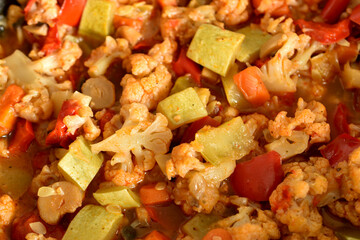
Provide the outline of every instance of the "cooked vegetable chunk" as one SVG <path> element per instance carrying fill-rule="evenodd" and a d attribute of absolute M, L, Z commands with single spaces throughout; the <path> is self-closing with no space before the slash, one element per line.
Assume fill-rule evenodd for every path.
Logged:
<path fill-rule="evenodd" d="M 88 205 L 81 209 L 80 211 L 71 222 L 62 240 L 110 240 L 114 238 L 117 230 L 120 225 L 122 217 L 122 214 L 116 214 L 108 212 L 104 207 L 93 205 Z"/>
<path fill-rule="evenodd" d="M 250 135 L 247 128 L 242 121 L 241 117 L 236 117 L 229 121 L 224 123 L 217 128 L 205 127 L 200 130 L 195 136 L 195 145 L 199 150 L 202 156 L 209 162 L 215 165 L 217 165 L 225 161 L 237 160 L 249 153 L 252 148 L 253 144 L 253 136 Z"/>
<path fill-rule="evenodd" d="M 175 93 L 179 92 L 186 89 L 187 88 L 191 87 L 195 87 L 196 85 L 196 84 L 192 79 L 190 76 L 188 76 L 184 75 L 186 76 L 182 76 L 176 79 L 175 83 L 171 90 L 170 95 L 174 94 Z"/>
<path fill-rule="evenodd" d="M 115 3 L 111 1 L 105 0 L 88 0 L 85 7 L 81 20 L 79 28 L 79 34 L 90 38 L 96 40 L 103 40 L 106 36 L 110 34 L 112 30 L 112 25 L 115 9 Z"/>
<path fill-rule="evenodd" d="M 199 97 L 194 88 L 188 88 L 180 92 L 174 94 L 166 98 L 159 103 L 157 108 L 157 112 L 159 112 L 166 116 L 169 122 L 169 128 L 174 129 L 179 127 L 183 125 L 197 120 L 208 115 L 205 107 Z"/>
<path fill-rule="evenodd" d="M 120 186 L 115 186 L 113 187 L 109 187 L 100 189 L 96 191 L 93 195 L 96 200 L 102 205 L 109 205 L 107 204 L 117 205 L 123 208 L 129 208 L 138 207 L 140 206 L 140 202 L 139 198 L 133 191 L 126 187 Z"/>
<path fill-rule="evenodd" d="M 58 166 L 59 170 L 66 180 L 71 182 L 75 184 L 85 191 L 87 187 L 95 176 L 99 170 L 102 164 L 103 160 L 102 154 L 93 154 L 90 149 L 90 147 L 85 139 L 81 135 L 71 144 L 70 144 L 68 153 L 59 161 Z"/>
<path fill-rule="evenodd" d="M 245 35 L 245 38 L 241 45 L 238 55 L 236 59 L 241 62 L 252 62 L 257 58 L 259 57 L 260 48 L 266 41 L 270 39 L 270 35 L 257 28 L 253 28 L 250 26 L 243 28 L 238 30 L 237 32 Z"/>
<path fill-rule="evenodd" d="M 238 33 L 227 30 L 222 29 L 213 25 L 207 24 L 202 24 L 198 29 L 191 43 L 186 56 L 199 64 L 225 77 L 227 73 L 232 64 L 234 64 L 235 58 L 245 37 L 243 34 Z"/>
<path fill-rule="evenodd" d="M 183 227 L 183 231 L 190 236 L 195 240 L 201 240 L 206 234 L 210 229 L 210 225 L 218 221 L 219 217 L 215 215 L 196 214 L 198 215 L 195 216 L 186 223 Z"/>

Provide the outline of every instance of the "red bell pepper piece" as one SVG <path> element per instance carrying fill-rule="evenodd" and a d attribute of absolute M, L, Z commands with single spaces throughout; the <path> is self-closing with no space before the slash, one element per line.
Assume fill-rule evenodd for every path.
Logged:
<path fill-rule="evenodd" d="M 335 23 L 338 19 L 343 11 L 345 10 L 350 1 L 351 0 L 328 0 L 325 6 L 322 11 L 321 15 L 325 22 L 330 23 Z"/>
<path fill-rule="evenodd" d="M 193 61 L 186 56 L 187 49 L 183 47 L 180 51 L 179 57 L 176 61 L 172 63 L 173 70 L 175 71 L 176 75 L 181 76 L 187 74 L 185 73 L 189 73 L 198 86 L 201 86 L 201 70 L 199 66 Z"/>
<path fill-rule="evenodd" d="M 19 152 L 26 152 L 31 143 L 35 137 L 32 125 L 33 124 L 29 121 L 24 119 L 20 119 L 17 123 L 14 135 L 11 139 L 9 147 L 9 152 L 13 154 Z"/>
<path fill-rule="evenodd" d="M 349 126 L 347 118 L 349 113 L 348 109 L 347 108 L 343 103 L 339 103 L 336 108 L 334 118 L 334 126 L 338 135 L 344 133 L 349 133 Z"/>
<path fill-rule="evenodd" d="M 170 238 L 169 238 L 163 234 L 157 231 L 158 230 L 153 230 L 151 233 L 146 236 L 144 240 L 170 240 Z"/>
<path fill-rule="evenodd" d="M 69 116 L 76 115 L 81 107 L 79 103 L 75 100 L 66 100 L 63 104 L 59 114 L 57 120 L 55 127 L 55 129 L 51 132 L 49 134 L 46 138 L 46 141 L 45 141 L 47 145 L 59 145 L 65 148 L 67 148 L 70 143 L 75 140 L 76 136 L 78 135 L 77 133 L 73 134 L 69 133 L 66 126 L 63 121 L 63 119 L 67 116 Z"/>
<path fill-rule="evenodd" d="M 358 5 L 353 9 L 351 14 L 350 16 L 350 20 L 360 25 L 360 4 Z"/>
<path fill-rule="evenodd" d="M 87 1 L 85 0 L 64 0 L 62 5 L 61 8 L 58 19 L 58 24 L 65 24 L 71 26 L 77 26 L 81 18 L 85 5 Z"/>
<path fill-rule="evenodd" d="M 349 19 L 345 19 L 337 23 L 332 25 L 324 23 L 319 23 L 308 21 L 302 20 L 304 19 L 300 19 L 295 21 L 295 24 L 299 26 L 304 33 L 308 35 L 315 40 L 320 42 L 323 44 L 330 44 L 335 43 L 340 40 L 344 39 L 350 35 L 350 21 Z"/>
<path fill-rule="evenodd" d="M 356 148 L 360 147 L 360 140 L 354 137 L 353 137 L 346 133 L 337 136 L 337 137 L 323 148 L 320 151 L 323 157 L 329 160 L 330 165 L 334 167 L 335 166 L 340 162 L 348 160 L 348 158 L 349 154 L 355 150 Z"/>
<path fill-rule="evenodd" d="M 175 0 L 157 0 L 157 1 L 162 8 L 166 7 L 167 6 L 177 6 L 177 1 Z"/>
<path fill-rule="evenodd" d="M 208 116 L 205 117 L 200 119 L 192 123 L 191 124 L 186 130 L 183 135 L 182 140 L 181 138 L 181 143 L 188 143 L 194 140 L 195 138 L 195 134 L 202 128 L 207 125 L 209 126 L 216 127 L 220 125 L 220 122 L 219 122 L 212 118 Z"/>
<path fill-rule="evenodd" d="M 25 17 L 27 15 L 36 1 L 37 0 L 29 0 L 26 5 L 24 9 L 24 11 Z"/>
<path fill-rule="evenodd" d="M 54 25 L 56 26 L 49 28 L 47 36 L 46 36 L 44 44 L 42 50 L 45 54 L 46 55 L 48 55 L 59 49 L 61 46 L 61 40 L 59 35 L 58 28 L 57 24 Z"/>
<path fill-rule="evenodd" d="M 279 154 L 275 151 L 271 151 L 262 155 L 257 156 L 252 159 L 248 161 L 242 162 L 237 164 L 234 173 L 231 175 L 230 180 L 235 192 L 240 196 L 246 197 L 252 200 L 257 201 L 268 201 L 270 196 L 272 192 L 282 180 L 283 176 L 283 171 L 281 167 L 281 158 Z"/>

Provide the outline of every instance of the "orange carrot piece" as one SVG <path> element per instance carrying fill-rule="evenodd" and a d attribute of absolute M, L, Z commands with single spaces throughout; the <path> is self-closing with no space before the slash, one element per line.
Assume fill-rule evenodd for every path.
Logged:
<path fill-rule="evenodd" d="M 144 240 L 170 240 L 170 238 L 169 238 L 163 234 L 155 230 L 154 230 L 144 238 L 146 239 Z"/>
<path fill-rule="evenodd" d="M 261 73 L 260 69 L 254 66 L 250 67 L 249 67 L 242 71 L 238 73 L 233 77 L 234 81 L 238 88 L 243 94 L 246 99 L 252 104 L 255 106 L 260 106 L 270 99 L 270 95 L 264 84 L 261 79 Z"/>
<path fill-rule="evenodd" d="M 140 30 L 141 29 L 144 22 L 140 19 L 132 19 L 130 18 L 117 15 L 115 15 L 114 18 L 113 23 L 116 29 L 117 28 L 121 26 L 127 26 L 132 27 L 138 30 Z"/>
<path fill-rule="evenodd" d="M 15 104 L 18 103 L 25 94 L 24 90 L 20 87 L 16 85 L 9 85 L 3 95 L 1 96 L 0 101 L 0 136 L 6 135 L 12 131 L 15 125 L 17 116 L 14 107 Z"/>
<path fill-rule="evenodd" d="M 31 143 L 35 137 L 32 125 L 32 123 L 27 120 L 23 119 L 21 119 L 17 122 L 16 126 L 15 133 L 10 142 L 9 149 L 10 153 L 15 154 L 13 153 L 22 152 L 26 152 Z"/>
<path fill-rule="evenodd" d="M 156 184 L 152 184 L 148 185 L 145 185 L 141 187 L 139 192 L 141 201 L 144 205 L 152 205 L 165 203 L 171 201 L 169 193 L 164 189 L 160 190 L 156 189 Z"/>
<path fill-rule="evenodd" d="M 177 6 L 177 1 L 175 0 L 158 0 L 159 5 L 163 8 L 167 6 Z"/>
<path fill-rule="evenodd" d="M 217 239 L 228 240 L 232 240 L 232 236 L 231 235 L 227 230 L 220 228 L 216 228 L 211 230 L 204 236 L 202 240 L 213 240 Z"/>

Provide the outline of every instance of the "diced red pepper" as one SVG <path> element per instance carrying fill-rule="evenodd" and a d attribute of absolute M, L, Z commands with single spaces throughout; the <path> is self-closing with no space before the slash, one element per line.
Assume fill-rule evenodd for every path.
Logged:
<path fill-rule="evenodd" d="M 276 151 L 272 151 L 265 154 L 257 156 L 252 159 L 248 161 L 242 162 L 237 164 L 235 170 L 230 178 L 232 185 L 236 193 L 240 196 L 246 197 L 252 200 L 257 201 L 268 201 L 270 196 L 272 192 L 282 180 L 283 176 L 283 171 L 281 167 L 281 157 Z"/>
<path fill-rule="evenodd" d="M 87 1 L 85 0 L 64 0 L 62 4 L 58 19 L 58 24 L 66 24 L 70 26 L 77 26 L 81 18 L 85 5 Z"/>
<path fill-rule="evenodd" d="M 171 202 L 170 194 L 168 193 L 166 189 L 161 189 L 161 190 L 156 188 L 156 184 L 147 184 L 149 185 L 145 185 L 140 188 L 139 193 L 141 202 L 145 205 L 154 205 L 166 203 Z"/>
<path fill-rule="evenodd" d="M 337 23 L 332 25 L 324 23 L 319 23 L 308 21 L 302 20 L 304 19 L 300 19 L 295 21 L 295 24 L 299 26 L 304 33 L 308 35 L 313 39 L 322 43 L 323 44 L 330 44 L 338 42 L 340 40 L 344 39 L 350 35 L 350 21 L 349 19 L 345 19 Z"/>
<path fill-rule="evenodd" d="M 346 133 L 337 136 L 337 137 L 323 148 L 320 151 L 323 157 L 329 160 L 330 165 L 334 167 L 335 166 L 340 162 L 345 161 L 347 161 L 350 153 L 354 151 L 356 148 L 360 147 L 360 140 L 354 137 L 353 137 Z"/>
<path fill-rule="evenodd" d="M 154 229 L 151 233 L 146 236 L 144 240 L 170 240 L 170 238 L 169 238 L 163 234 L 155 230 Z"/>
<path fill-rule="evenodd" d="M 150 39 L 146 39 L 139 42 L 132 48 L 135 50 L 147 50 L 149 49 L 153 46 L 158 43 L 159 43 L 161 42 L 152 38 Z"/>
<path fill-rule="evenodd" d="M 349 131 L 348 116 L 349 112 L 347 108 L 343 103 L 339 103 L 336 108 L 334 118 L 334 126 L 337 133 L 337 135 L 339 135 L 343 133 L 349 133 Z"/>
<path fill-rule="evenodd" d="M 351 21 L 356 23 L 360 25 L 360 4 L 356 6 L 352 11 L 351 16 L 350 14 L 350 19 Z"/>
<path fill-rule="evenodd" d="M 351 0 L 328 0 L 325 6 L 322 11 L 321 15 L 325 22 L 330 23 L 335 23 L 339 18 L 341 14 L 346 8 L 350 1 Z"/>
<path fill-rule="evenodd" d="M 100 118 L 99 122 L 99 126 L 102 132 L 104 130 L 105 124 L 111 120 L 115 114 L 115 111 L 114 111 L 110 109 L 106 109 L 106 111 L 102 117 Z"/>
<path fill-rule="evenodd" d="M 59 145 L 65 148 L 67 148 L 70 143 L 75 140 L 75 139 L 78 134 L 75 131 L 75 134 L 72 134 L 67 131 L 67 128 L 63 121 L 63 119 L 67 116 L 71 116 L 76 115 L 81 107 L 78 101 L 70 99 L 71 100 L 66 100 L 63 104 L 57 119 L 56 126 L 55 124 L 55 129 L 51 132 L 49 134 L 46 138 L 46 144 L 49 145 Z"/>
<path fill-rule="evenodd" d="M 46 54 L 44 55 L 48 55 L 59 49 L 61 46 L 61 40 L 59 35 L 57 23 L 56 25 L 55 23 L 54 27 L 50 27 L 48 31 L 48 33 L 45 39 L 44 44 L 41 51 L 42 51 Z"/>
<path fill-rule="evenodd" d="M 50 152 L 47 150 L 43 151 L 41 151 L 36 153 L 32 160 L 32 163 L 33 169 L 37 170 L 41 170 L 48 162 L 49 164 L 49 158 Z"/>
<path fill-rule="evenodd" d="M 182 48 L 179 55 L 178 59 L 174 62 L 172 64 L 173 69 L 178 77 L 187 74 L 185 73 L 189 73 L 198 86 L 201 86 L 201 70 L 197 63 L 196 63 L 190 59 L 186 56 L 187 49 L 186 48 Z"/>
<path fill-rule="evenodd" d="M 8 150 L 12 154 L 20 152 L 26 152 L 31 143 L 35 137 L 33 129 L 32 124 L 30 121 L 23 119 L 19 119 L 16 125 L 16 127 L 14 135 L 11 139 Z"/>
<path fill-rule="evenodd" d="M 195 138 L 195 134 L 202 128 L 207 125 L 209 126 L 216 127 L 220 125 L 220 122 L 219 122 L 212 118 L 208 116 L 205 117 L 194 122 L 187 128 L 183 135 L 182 140 L 181 138 L 181 143 L 188 143 L 194 140 Z"/>

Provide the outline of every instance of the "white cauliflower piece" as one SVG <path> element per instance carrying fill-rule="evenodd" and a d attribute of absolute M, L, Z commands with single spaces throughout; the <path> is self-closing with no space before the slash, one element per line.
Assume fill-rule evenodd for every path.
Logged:
<path fill-rule="evenodd" d="M 50 76 L 59 76 L 63 75 L 65 71 L 69 70 L 74 64 L 82 55 L 82 51 L 78 44 L 70 41 L 69 40 L 65 40 L 60 50 L 52 54 L 35 61 L 31 65 L 36 72 Z"/>
<path fill-rule="evenodd" d="M 158 62 L 153 58 L 148 55 L 147 55 L 140 53 L 135 53 L 137 54 L 133 54 L 128 57 L 123 61 L 123 65 L 127 72 L 131 72 L 134 76 L 141 77 L 143 77 L 149 74 L 158 66 Z"/>
<path fill-rule="evenodd" d="M 60 8 L 57 4 L 57 0 L 36 0 L 32 5 L 30 8 L 29 13 L 28 11 L 25 15 L 25 20 L 27 21 L 28 25 L 34 25 L 40 23 L 46 23 L 50 26 L 54 26 L 57 18 L 59 14 Z"/>
<path fill-rule="evenodd" d="M 171 63 L 172 62 L 173 62 L 174 55 L 177 49 L 177 42 L 169 38 L 165 38 L 165 39 L 162 43 L 156 44 L 150 49 L 148 53 L 150 57 L 151 57 L 159 63 L 162 64 L 166 65 Z"/>
<path fill-rule="evenodd" d="M 85 61 L 84 65 L 89 68 L 88 72 L 91 77 L 95 77 L 99 76 L 104 75 L 107 69 L 110 65 L 115 59 L 123 59 L 131 54 L 131 50 L 130 50 L 128 41 L 126 39 L 120 38 L 115 39 L 110 36 L 107 36 L 104 43 L 100 46 L 92 51 L 89 60 Z"/>
<path fill-rule="evenodd" d="M 159 155 L 167 153 L 172 137 L 172 132 L 167 126 L 168 122 L 165 116 L 159 113 L 155 115 L 151 114 L 145 105 L 136 103 L 125 105 L 121 108 L 120 114 L 125 120 L 121 128 L 114 133 L 113 135 L 98 143 L 91 145 L 91 148 L 94 153 L 98 153 L 102 151 L 110 152 L 115 154 L 110 162 L 105 165 L 105 178 L 112 180 L 119 174 L 131 173 L 136 170 L 138 176 L 143 177 L 141 172 L 151 170 L 155 164 L 155 155 Z M 123 184 L 129 185 L 135 183 L 132 181 L 122 181 L 120 185 Z M 133 155 L 135 159 L 135 167 L 132 159 Z M 119 183 L 118 181 L 114 181 L 115 183 Z"/>
<path fill-rule="evenodd" d="M 0 228 L 2 228 L 5 226 L 9 225 L 12 221 L 15 215 L 16 202 L 15 204 L 15 202 L 9 195 L 5 194 L 0 197 Z"/>
<path fill-rule="evenodd" d="M 295 53 L 295 51 L 302 51 L 308 44 L 310 40 L 310 37 L 304 34 L 298 36 L 295 32 L 290 32 L 282 36 L 286 38 L 284 45 L 276 52 L 276 55 L 260 68 L 263 74 L 262 79 L 267 88 L 271 92 L 296 92 L 296 80 L 290 77 L 296 73 L 300 67 L 299 64 L 291 60 Z"/>
<path fill-rule="evenodd" d="M 55 238 L 49 237 L 48 238 L 43 235 L 44 234 L 32 233 L 28 233 L 25 238 L 27 239 L 25 240 L 56 240 Z"/>
<path fill-rule="evenodd" d="M 5 88 L 8 81 L 8 67 L 6 66 L 0 65 L 0 90 L 3 90 Z"/>
<path fill-rule="evenodd" d="M 227 25 L 231 25 L 230 26 L 239 24 L 248 20 L 250 15 L 251 9 L 249 0 L 215 0 L 211 3 L 216 7 L 216 17 L 219 21 L 223 22 Z"/>
<path fill-rule="evenodd" d="M 148 75 L 144 77 L 136 78 L 130 74 L 125 75 L 122 79 L 120 84 L 123 88 L 123 91 L 120 100 L 121 105 L 124 105 L 134 103 L 141 103 L 147 106 L 151 110 L 155 109 L 158 103 L 162 100 L 167 97 L 172 86 L 171 75 L 167 69 L 164 65 L 159 65 Z M 131 69 L 134 70 L 134 67 Z"/>

